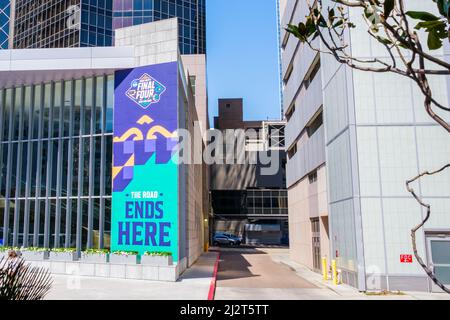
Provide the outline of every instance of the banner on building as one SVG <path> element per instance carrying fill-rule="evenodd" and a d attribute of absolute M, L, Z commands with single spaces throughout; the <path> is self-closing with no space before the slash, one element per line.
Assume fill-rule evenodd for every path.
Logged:
<path fill-rule="evenodd" d="M 111 251 L 138 251 L 141 255 L 145 252 L 172 252 L 174 262 L 178 260 L 179 225 L 178 174 L 178 167 L 171 157 L 175 157 L 175 148 L 177 144 L 176 133 L 178 126 L 177 104 L 178 100 L 177 63 L 174 62 L 119 71 L 115 72 L 114 134 L 113 143 L 113 180 L 111 234 Z"/>

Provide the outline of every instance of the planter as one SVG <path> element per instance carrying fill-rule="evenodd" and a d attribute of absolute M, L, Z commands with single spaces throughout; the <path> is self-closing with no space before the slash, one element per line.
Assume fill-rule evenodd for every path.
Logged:
<path fill-rule="evenodd" d="M 127 255 L 117 254 L 111 253 L 109 256 L 109 261 L 112 265 L 113 264 L 134 265 L 139 263 L 138 256 L 139 255 Z"/>
<path fill-rule="evenodd" d="M 26 261 L 40 261 L 45 260 L 49 258 L 49 251 L 28 251 L 24 250 L 22 251 L 21 252 L 22 258 Z"/>
<path fill-rule="evenodd" d="M 171 256 L 146 255 L 142 255 L 144 256 L 141 256 L 141 264 L 145 265 L 158 266 L 169 266 L 173 265 L 173 257 Z"/>
<path fill-rule="evenodd" d="M 104 253 L 97 253 L 93 254 L 89 253 L 81 253 L 81 261 L 87 263 L 106 263 L 110 260 L 108 258 L 108 254 Z"/>
<path fill-rule="evenodd" d="M 70 262 L 78 260 L 78 256 L 76 252 L 50 252 L 49 254 L 49 258 L 51 261 L 66 262 Z"/>

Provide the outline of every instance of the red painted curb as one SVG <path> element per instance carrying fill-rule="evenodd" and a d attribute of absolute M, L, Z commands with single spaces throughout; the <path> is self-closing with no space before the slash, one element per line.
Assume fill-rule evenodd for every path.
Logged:
<path fill-rule="evenodd" d="M 208 300 L 214 300 L 215 294 L 217 277 L 219 262 L 220 257 L 220 253 L 218 251 L 217 253 L 217 257 L 214 268 L 213 275 L 211 282 L 208 296 Z"/>

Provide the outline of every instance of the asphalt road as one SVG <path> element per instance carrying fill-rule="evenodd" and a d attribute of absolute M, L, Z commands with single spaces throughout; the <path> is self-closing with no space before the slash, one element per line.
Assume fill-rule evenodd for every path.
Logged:
<path fill-rule="evenodd" d="M 323 290 L 306 280 L 296 274 L 295 270 L 284 264 L 275 262 L 267 252 L 259 249 L 235 248 L 231 249 L 227 248 L 220 248 L 220 260 L 217 278 L 216 299 L 218 300 L 239 299 L 237 300 L 254 299 L 258 300 L 267 299 L 300 299 L 307 296 L 314 296 Z"/>

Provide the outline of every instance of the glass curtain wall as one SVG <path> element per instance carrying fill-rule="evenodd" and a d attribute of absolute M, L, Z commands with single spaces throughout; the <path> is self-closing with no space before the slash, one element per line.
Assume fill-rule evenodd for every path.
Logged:
<path fill-rule="evenodd" d="M 111 74 L 90 78 L 52 82 L 12 88 L 0 89 L 0 235 L 4 245 L 31 247 L 76 247 L 80 249 L 109 247 L 110 214 L 111 210 L 112 119 L 114 83 Z"/>
<path fill-rule="evenodd" d="M 206 50 L 206 13 L 205 0 L 113 0 L 113 30 L 135 25 L 177 17 L 179 22 L 179 38 L 180 52 L 183 54 L 204 54 Z"/>

